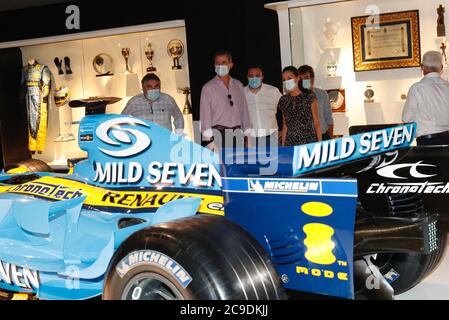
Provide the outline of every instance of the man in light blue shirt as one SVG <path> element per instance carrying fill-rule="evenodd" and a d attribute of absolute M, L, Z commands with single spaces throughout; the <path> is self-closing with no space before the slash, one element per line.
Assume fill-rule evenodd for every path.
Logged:
<path fill-rule="evenodd" d="M 334 129 L 334 122 L 332 114 L 332 110 L 329 97 L 326 91 L 318 88 L 314 88 L 315 74 L 313 68 L 307 65 L 303 65 L 298 69 L 303 86 L 306 89 L 308 89 L 314 92 L 317 100 L 321 127 L 322 133 L 322 140 L 328 140 L 333 139 Z"/>

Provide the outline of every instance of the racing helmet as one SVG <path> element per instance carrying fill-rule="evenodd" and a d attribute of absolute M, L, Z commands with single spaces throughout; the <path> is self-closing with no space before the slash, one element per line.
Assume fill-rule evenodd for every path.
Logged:
<path fill-rule="evenodd" d="M 70 98 L 70 89 L 66 86 L 62 86 L 57 88 L 56 88 L 54 96 L 56 106 L 59 107 L 61 107 L 65 105 L 69 102 Z"/>

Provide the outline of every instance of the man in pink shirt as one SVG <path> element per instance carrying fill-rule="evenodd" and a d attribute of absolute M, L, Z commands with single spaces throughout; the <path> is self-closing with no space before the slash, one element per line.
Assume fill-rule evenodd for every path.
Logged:
<path fill-rule="evenodd" d="M 233 78 L 229 74 L 233 66 L 232 55 L 226 51 L 220 51 L 215 56 L 215 71 L 217 76 L 203 86 L 200 105 L 200 116 L 202 137 L 205 145 L 212 150 L 218 152 L 219 148 L 226 147 L 242 147 L 247 145 L 244 141 L 243 135 L 249 136 L 251 132 L 251 126 L 248 108 L 244 92 L 244 87 L 241 82 Z"/>

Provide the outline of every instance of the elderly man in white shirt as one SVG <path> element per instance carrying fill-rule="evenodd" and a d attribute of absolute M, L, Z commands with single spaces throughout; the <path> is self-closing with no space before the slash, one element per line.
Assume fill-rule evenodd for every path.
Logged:
<path fill-rule="evenodd" d="M 436 51 L 430 51 L 425 54 L 423 58 L 422 67 L 424 78 L 419 82 L 413 85 L 410 89 L 403 113 L 403 122 L 416 122 L 418 127 L 417 132 L 418 139 L 417 140 L 418 145 L 449 145 L 449 83 L 441 77 L 443 66 L 443 62 L 442 54 Z"/>
<path fill-rule="evenodd" d="M 248 85 L 244 90 L 249 112 L 251 123 L 253 129 L 252 136 L 256 141 L 252 145 L 255 147 L 269 147 L 278 141 L 277 135 L 278 131 L 278 125 L 276 116 L 277 112 L 278 103 L 282 95 L 278 88 L 267 84 L 263 83 L 264 79 L 263 71 L 261 67 L 250 67 L 247 75 L 248 81 Z"/>

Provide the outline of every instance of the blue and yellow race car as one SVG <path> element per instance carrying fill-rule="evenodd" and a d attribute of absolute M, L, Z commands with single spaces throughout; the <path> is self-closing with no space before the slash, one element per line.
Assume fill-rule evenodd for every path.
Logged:
<path fill-rule="evenodd" d="M 391 165 L 402 159 L 414 140 L 416 128 L 412 123 L 324 142 L 292 148 L 277 148 L 270 150 L 226 150 L 221 156 L 149 122 L 131 117 L 115 115 L 97 115 L 84 118 L 79 129 L 79 146 L 89 157 L 76 164 L 69 175 L 40 172 L 12 173 L 0 175 L 0 287 L 3 295 L 17 299 L 28 297 L 43 299 L 88 299 L 96 297 L 108 299 L 157 300 L 189 299 L 248 300 L 285 299 L 301 292 L 351 299 L 357 298 L 386 299 L 419 283 L 423 277 L 434 269 L 444 253 L 444 234 L 437 230 L 438 217 L 402 200 L 409 214 L 374 213 L 364 206 L 360 193 L 360 180 L 383 163 Z M 401 255 L 425 257 L 427 261 L 420 270 L 410 275 L 391 259 L 383 273 L 379 257 Z"/>

